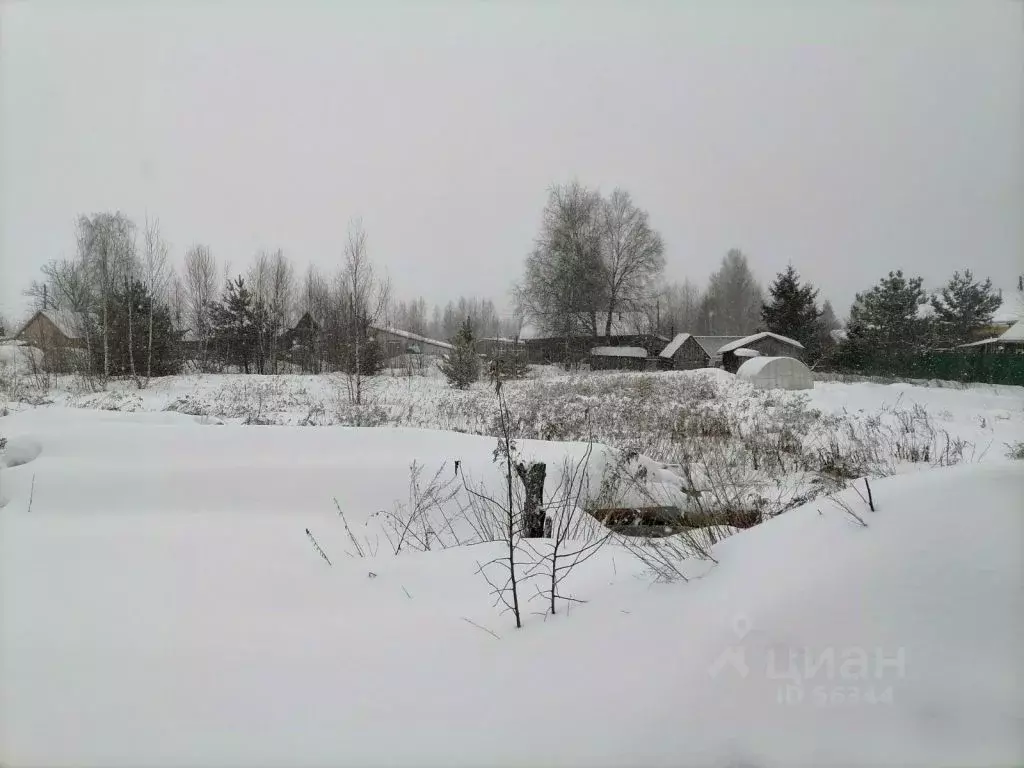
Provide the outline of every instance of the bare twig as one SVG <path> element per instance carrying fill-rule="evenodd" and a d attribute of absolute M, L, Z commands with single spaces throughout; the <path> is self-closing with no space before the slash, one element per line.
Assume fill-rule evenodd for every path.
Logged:
<path fill-rule="evenodd" d="M 500 640 L 502 638 L 491 630 L 465 617 L 462 617 L 462 620 L 475 627 L 487 633 L 496 639 Z"/>
<path fill-rule="evenodd" d="M 332 565 L 331 561 L 319 544 L 308 527 L 304 530 L 312 543 L 315 549 L 330 567 Z"/>

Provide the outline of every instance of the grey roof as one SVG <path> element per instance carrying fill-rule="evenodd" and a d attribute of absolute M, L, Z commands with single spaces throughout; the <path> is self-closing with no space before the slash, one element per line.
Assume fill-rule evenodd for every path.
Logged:
<path fill-rule="evenodd" d="M 773 338 L 776 340 L 802 349 L 803 345 L 794 339 L 770 332 L 764 331 L 725 344 L 718 349 L 718 354 L 723 354 L 737 349 L 766 338 Z"/>
<path fill-rule="evenodd" d="M 733 336 L 694 336 L 695 341 L 701 346 L 710 357 L 714 358 L 721 347 L 727 344 L 747 337 Z"/>
<path fill-rule="evenodd" d="M 692 335 L 688 333 L 681 333 L 676 335 L 662 351 L 659 357 L 666 358 L 671 358 L 687 340 Z"/>

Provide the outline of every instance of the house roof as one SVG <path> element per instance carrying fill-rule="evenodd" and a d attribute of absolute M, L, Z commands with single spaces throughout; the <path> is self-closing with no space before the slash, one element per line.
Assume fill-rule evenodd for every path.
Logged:
<path fill-rule="evenodd" d="M 1000 342 L 1024 342 L 1024 320 L 1016 322 L 1002 334 L 998 338 Z"/>
<path fill-rule="evenodd" d="M 452 344 L 442 341 L 433 339 L 410 332 L 391 327 L 371 326 L 373 330 L 390 334 L 421 343 L 425 343 L 442 348 L 451 350 L 455 348 Z"/>
<path fill-rule="evenodd" d="M 671 358 L 692 335 L 688 333 L 681 333 L 676 335 L 662 351 L 659 357 L 667 358 Z"/>
<path fill-rule="evenodd" d="M 83 329 L 85 325 L 85 314 L 61 310 L 39 310 L 26 321 L 15 336 L 20 336 L 37 317 L 42 316 L 48 319 L 68 340 L 79 340 L 84 338 Z"/>
<path fill-rule="evenodd" d="M 714 357 L 719 351 L 722 346 L 731 342 L 744 338 L 736 336 L 694 336 L 695 341 L 701 346 L 710 357 Z"/>
<path fill-rule="evenodd" d="M 718 349 L 718 354 L 723 354 L 727 353 L 769 337 L 779 341 L 802 349 L 803 345 L 799 342 L 793 339 L 774 333 L 765 331 L 727 343 Z"/>
<path fill-rule="evenodd" d="M 590 354 L 594 356 L 611 357 L 647 358 L 647 350 L 642 347 L 623 346 L 623 347 L 606 347 L 596 347 L 591 349 Z"/>
<path fill-rule="evenodd" d="M 1018 323 L 1024 319 L 1024 293 L 1017 290 L 1004 292 L 1001 305 L 997 311 L 993 314 L 992 323 L 1001 325 L 1006 324 Z"/>

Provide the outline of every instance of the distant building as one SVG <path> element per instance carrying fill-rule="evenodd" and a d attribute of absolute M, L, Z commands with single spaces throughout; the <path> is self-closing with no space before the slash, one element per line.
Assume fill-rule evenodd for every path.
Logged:
<path fill-rule="evenodd" d="M 649 368 L 647 351 L 644 347 L 634 346 L 603 346 L 590 349 L 590 362 L 591 370 L 644 370 Z"/>
<path fill-rule="evenodd" d="M 665 346 L 659 354 L 661 368 L 675 370 L 689 370 L 710 367 L 711 357 L 705 348 L 700 345 L 695 336 L 688 333 L 682 333 L 676 335 L 669 344 Z"/>
<path fill-rule="evenodd" d="M 703 349 L 707 356 L 707 363 L 705 367 L 722 367 L 722 357 L 719 353 L 720 348 L 745 337 L 739 336 L 693 336 L 696 343 Z"/>
<path fill-rule="evenodd" d="M 36 311 L 14 336 L 14 340 L 23 341 L 43 351 L 44 369 L 59 372 L 71 371 L 81 365 L 88 345 L 88 318 L 85 314 L 47 309 Z"/>
<path fill-rule="evenodd" d="M 753 350 L 765 357 L 788 357 L 803 361 L 804 348 L 801 343 L 793 339 L 777 334 L 765 331 L 735 340 L 723 345 L 717 350 L 717 354 L 721 356 L 721 364 L 724 369 L 735 374 L 740 367 L 750 355 L 739 354 L 740 350 Z"/>

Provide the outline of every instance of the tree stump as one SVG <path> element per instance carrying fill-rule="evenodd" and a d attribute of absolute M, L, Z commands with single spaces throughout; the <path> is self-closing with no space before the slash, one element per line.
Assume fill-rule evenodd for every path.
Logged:
<path fill-rule="evenodd" d="M 545 527 L 546 515 L 542 507 L 543 499 L 543 491 L 546 474 L 546 464 L 541 462 L 534 462 L 527 465 L 520 463 L 515 464 L 517 473 L 523 484 L 525 492 L 522 527 L 524 538 L 542 538 L 545 534 Z"/>

